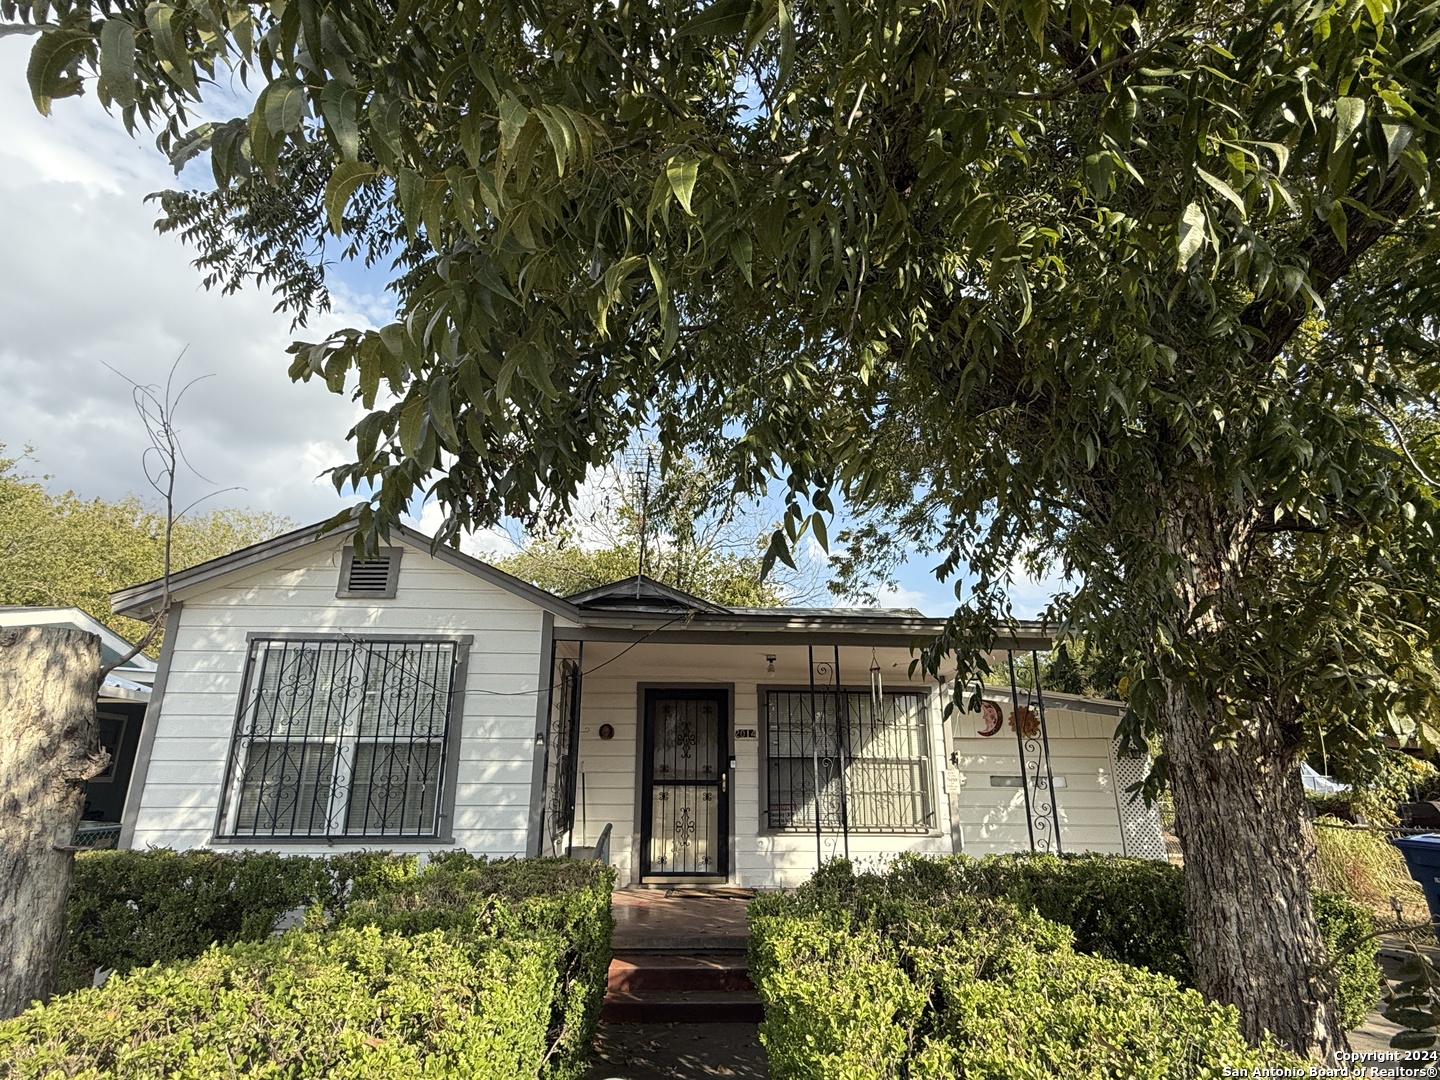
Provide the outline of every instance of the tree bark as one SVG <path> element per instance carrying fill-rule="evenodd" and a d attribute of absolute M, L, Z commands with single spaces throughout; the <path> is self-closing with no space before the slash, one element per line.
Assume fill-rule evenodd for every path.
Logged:
<path fill-rule="evenodd" d="M 1313 859 L 1313 831 L 1306 822 L 1303 790 L 1295 757 L 1285 748 L 1272 719 L 1261 718 L 1258 731 L 1242 733 L 1233 746 L 1213 747 L 1211 716 L 1194 715 L 1186 704 L 1172 698 L 1165 712 L 1164 737 L 1178 833 L 1185 860 L 1185 881 L 1195 986 L 1210 999 L 1238 1006 L 1243 1034 L 1254 1043 L 1269 1030 L 1282 1045 L 1306 1057 L 1324 1058 L 1349 1046 L 1324 975 L 1325 951 L 1311 903 L 1308 869 Z"/>
<path fill-rule="evenodd" d="M 0 1019 L 12 1017 L 51 993 L 64 934 L 64 911 L 72 880 L 74 835 L 83 810 L 85 781 L 103 769 L 108 757 L 99 747 L 96 706 L 100 661 L 99 638 L 87 632 L 49 627 L 26 627 L 0 630 L 0 883 L 0 943 Z"/>
<path fill-rule="evenodd" d="M 1325 969 L 1328 960 L 1311 903 L 1309 874 L 1316 853 L 1299 770 L 1301 706 L 1276 692 L 1254 693 L 1266 677 L 1261 658 L 1258 670 L 1245 671 L 1247 698 L 1256 702 L 1243 722 L 1227 722 L 1219 692 L 1205 679 L 1206 693 L 1186 693 L 1177 670 L 1160 705 L 1161 732 L 1185 868 L 1188 921 L 1195 985 L 1209 999 L 1238 1006 L 1244 1036 L 1256 1043 L 1269 1031 L 1281 1045 L 1305 1057 L 1324 1059 L 1349 1047 Z M 1166 546 L 1184 568 L 1174 585 L 1179 617 L 1169 630 L 1211 666 L 1239 653 L 1257 628 L 1226 625 L 1226 612 L 1244 612 L 1240 581 L 1263 579 L 1269 564 L 1268 542 L 1255 514 L 1226 509 L 1192 488 L 1173 493 L 1163 528 Z M 1263 631 L 1277 640 L 1284 631 Z"/>

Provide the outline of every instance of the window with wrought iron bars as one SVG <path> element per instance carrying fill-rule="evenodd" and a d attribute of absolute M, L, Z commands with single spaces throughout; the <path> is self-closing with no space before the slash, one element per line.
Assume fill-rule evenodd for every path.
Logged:
<path fill-rule="evenodd" d="M 817 812 L 822 830 L 881 831 L 928 831 L 932 826 L 927 725 L 928 695 L 921 691 L 888 691 L 876 697 L 871 692 L 816 689 L 766 691 L 767 821 L 771 830 L 814 830 Z"/>
<path fill-rule="evenodd" d="M 438 837 L 452 689 L 460 644 L 454 641 L 378 639 L 280 638 L 252 640 L 229 770 L 221 834 L 230 837 Z"/>

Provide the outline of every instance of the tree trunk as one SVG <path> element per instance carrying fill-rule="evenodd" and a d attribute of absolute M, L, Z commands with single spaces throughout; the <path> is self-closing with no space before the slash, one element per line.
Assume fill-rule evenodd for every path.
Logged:
<path fill-rule="evenodd" d="M 1269 1031 L 1281 1045 L 1304 1057 L 1323 1059 L 1348 1046 L 1325 969 L 1327 960 L 1311 902 L 1309 876 L 1315 852 L 1298 764 L 1302 704 L 1288 697 L 1281 686 L 1259 687 L 1273 673 L 1250 653 L 1255 634 L 1266 640 L 1283 640 L 1272 628 L 1247 624 L 1249 610 L 1241 583 L 1265 580 L 1270 555 L 1264 536 L 1255 532 L 1255 513 L 1220 504 L 1201 490 L 1176 483 L 1170 492 L 1161 532 L 1175 566 L 1170 647 L 1152 656 L 1167 688 L 1159 708 L 1167 775 L 1175 806 L 1176 830 L 1184 856 L 1189 931 L 1195 986 L 1211 1000 L 1238 1006 L 1244 1036 L 1256 1043 Z M 1243 696 L 1251 705 L 1244 717 L 1225 716 L 1225 682 L 1232 677 L 1244 679 Z M 1235 657 L 1249 656 L 1250 670 L 1239 670 Z"/>
<path fill-rule="evenodd" d="M 1195 984 L 1210 999 L 1238 1006 L 1244 1035 L 1255 1043 L 1268 1029 L 1282 1045 L 1306 1057 L 1323 1058 L 1348 1046 L 1324 976 L 1325 952 L 1313 911 L 1307 874 L 1314 836 L 1306 821 L 1303 790 L 1295 758 L 1280 743 L 1272 721 L 1261 719 L 1258 732 L 1243 732 L 1233 746 L 1211 746 L 1211 717 L 1194 715 L 1186 704 L 1172 699 L 1167 710 L 1164 744 L 1179 836 L 1185 859 L 1185 879 Z"/>
<path fill-rule="evenodd" d="M 12 1017 L 51 992 L 64 933 L 64 911 L 72 879 L 74 834 L 83 810 L 85 781 L 103 769 L 108 756 L 99 748 L 96 706 L 100 661 L 99 638 L 87 632 L 48 627 L 0 629 L 0 883 L 0 943 L 0 1019 Z"/>

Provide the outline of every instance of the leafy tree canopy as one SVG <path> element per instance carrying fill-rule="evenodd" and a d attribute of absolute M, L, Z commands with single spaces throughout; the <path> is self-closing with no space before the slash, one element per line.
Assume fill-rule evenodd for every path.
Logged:
<path fill-rule="evenodd" d="M 5 457 L 0 444 L 0 605 L 79 607 L 129 640 L 139 641 L 149 624 L 111 613 L 110 592 L 161 576 L 164 565 L 165 518 L 131 495 L 117 501 L 83 500 L 71 492 L 51 495 L 42 482 L 21 472 L 19 460 Z M 293 528 L 295 524 L 277 515 L 240 509 L 218 509 L 202 515 L 183 517 L 174 525 L 172 567 L 177 570 L 215 558 Z M 160 643 L 157 638 L 149 651 L 156 654 Z"/>

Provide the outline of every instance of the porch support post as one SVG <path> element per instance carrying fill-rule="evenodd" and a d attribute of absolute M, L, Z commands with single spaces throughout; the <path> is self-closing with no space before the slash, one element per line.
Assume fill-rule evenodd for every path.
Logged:
<path fill-rule="evenodd" d="M 819 729 L 814 670 L 814 646 L 807 646 L 811 715 L 812 750 L 814 774 L 813 781 L 814 794 L 813 811 L 817 860 L 817 871 L 823 866 L 823 858 L 821 840 L 821 784 L 819 750 Z"/>
<path fill-rule="evenodd" d="M 848 805 L 846 748 L 845 729 L 848 724 L 848 700 L 843 695 L 840 668 L 839 645 L 833 645 L 835 690 L 837 751 L 837 762 L 840 791 L 840 815 L 845 859 L 849 861 L 848 836 Z"/>
<path fill-rule="evenodd" d="M 542 616 L 542 623 L 539 646 L 539 669 L 537 677 L 536 715 L 532 753 L 532 769 L 526 852 L 528 857 L 538 857 L 542 852 L 545 792 L 545 780 L 547 768 L 549 718 L 553 688 L 555 655 L 553 614 L 546 612 Z"/>
<path fill-rule="evenodd" d="M 576 798 L 579 790 L 579 752 L 581 708 L 583 689 L 584 640 L 577 643 L 576 656 L 574 662 L 574 675 L 569 706 L 568 772 L 564 777 L 557 777 L 557 782 L 563 784 L 564 808 L 569 818 L 566 834 L 566 857 L 572 857 L 574 845 Z M 556 650 L 552 643 L 552 657 Z"/>
<path fill-rule="evenodd" d="M 1056 854 L 1063 854 L 1058 808 L 1058 796 L 1055 788 L 1048 737 L 1048 731 L 1040 670 L 1037 653 L 1031 649 L 1032 668 L 1034 676 L 1042 744 L 1044 752 L 1046 771 L 1046 778 L 1053 822 Z"/>
<path fill-rule="evenodd" d="M 1018 714 L 1019 704 L 1013 650 L 1007 650 L 1007 659 L 1012 695 L 1012 710 L 1011 723 L 1015 731 L 1017 747 L 1017 763 L 1020 770 L 1021 787 L 1024 794 L 1025 816 L 1031 853 L 1036 851 L 1033 819 L 1028 777 L 1026 766 L 1022 725 Z"/>

